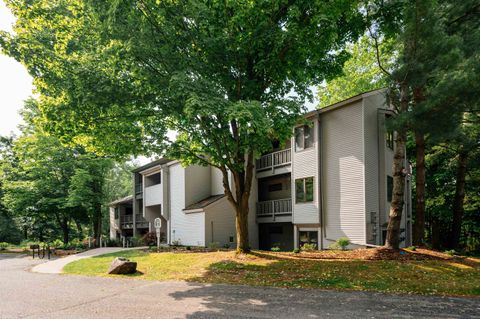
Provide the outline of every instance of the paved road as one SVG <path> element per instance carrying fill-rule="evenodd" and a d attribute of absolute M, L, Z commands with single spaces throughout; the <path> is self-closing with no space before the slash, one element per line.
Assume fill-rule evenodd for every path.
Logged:
<path fill-rule="evenodd" d="M 180 282 L 163 282 L 105 278 L 33 273 L 27 270 L 40 261 L 32 261 L 30 257 L 24 257 L 0 255 L 0 318 L 67 318 L 71 319 L 110 318 L 251 318 L 441 318 L 480 318 L 480 299 L 385 295 L 373 293 L 293 289 L 258 288 L 252 287 L 221 285 L 209 285 Z"/>
<path fill-rule="evenodd" d="M 98 248 L 85 251 L 85 252 L 60 258 L 43 263 L 39 264 L 35 266 L 30 270 L 33 272 L 44 273 L 57 274 L 62 273 L 65 265 L 71 262 L 82 259 L 100 255 L 110 253 L 134 249 L 142 249 L 147 247 L 130 248 L 110 247 L 104 248 Z"/>

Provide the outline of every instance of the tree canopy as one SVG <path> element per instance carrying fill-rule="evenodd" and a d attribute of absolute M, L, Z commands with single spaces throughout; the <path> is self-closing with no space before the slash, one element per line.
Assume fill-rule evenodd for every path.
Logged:
<path fill-rule="evenodd" d="M 246 225 L 254 159 L 272 148 L 272 140 L 285 141 L 292 133 L 292 127 L 299 118 L 305 99 L 311 98 L 309 87 L 338 75 L 349 54 L 343 49 L 346 42 L 355 40 L 364 30 L 364 20 L 358 9 L 357 1 L 219 1 L 161 1 L 145 0 L 132 2 L 70 1 L 7 1 L 18 19 L 15 27 L 16 35 L 2 35 L 2 48 L 27 65 L 41 94 L 41 107 L 50 124 L 50 129 L 66 139 L 81 143 L 107 154 L 119 155 L 152 152 L 181 160 L 185 164 L 213 165 L 223 172 L 225 193 L 237 212 L 237 241 L 239 251 L 249 251 Z M 168 129 L 178 132 L 175 141 L 167 138 Z M 232 188 L 228 171 L 233 175 Z"/>

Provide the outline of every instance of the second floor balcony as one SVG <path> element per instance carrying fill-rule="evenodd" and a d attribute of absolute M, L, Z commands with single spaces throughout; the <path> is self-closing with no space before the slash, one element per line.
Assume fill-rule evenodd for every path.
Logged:
<path fill-rule="evenodd" d="M 292 214 L 292 198 L 285 198 L 287 199 L 270 200 L 266 201 L 262 201 L 257 203 L 256 212 L 257 217 L 271 217 L 274 221 L 276 216 L 284 216 Z"/>
<path fill-rule="evenodd" d="M 266 154 L 256 161 L 256 168 L 257 172 L 270 170 L 275 171 L 276 168 L 287 166 L 291 165 L 291 148 L 285 149 Z"/>

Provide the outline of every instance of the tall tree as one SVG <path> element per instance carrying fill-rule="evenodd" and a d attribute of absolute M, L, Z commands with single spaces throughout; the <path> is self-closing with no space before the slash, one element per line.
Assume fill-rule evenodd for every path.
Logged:
<path fill-rule="evenodd" d="M 321 108 L 365 92 L 388 86 L 388 78 L 378 66 L 376 49 L 373 39 L 367 34 L 360 38 L 358 42 L 347 45 L 347 50 L 351 56 L 345 63 L 342 70 L 342 75 L 338 77 L 321 84 L 317 89 L 319 103 L 318 107 Z M 394 43 L 389 39 L 379 44 L 379 49 L 382 53 L 380 57 L 382 68 L 391 69 L 391 65 L 394 60 Z"/>
<path fill-rule="evenodd" d="M 147 151 L 161 153 L 187 164 L 211 165 L 222 171 L 224 191 L 236 213 L 237 251 L 249 252 L 248 227 L 249 202 L 255 158 L 272 148 L 271 140 L 287 140 L 307 98 L 311 98 L 309 87 L 338 75 L 348 55 L 342 46 L 363 33 L 364 23 L 356 1 L 227 1 L 161 1 L 147 0 L 109 3 L 94 1 L 6 1 L 18 19 L 15 28 L 16 36 L 3 35 L 2 47 L 10 54 L 28 66 L 42 95 L 42 109 L 57 133 L 111 154 L 125 154 Z M 178 131 L 175 142 L 165 136 L 169 129 Z"/>
<path fill-rule="evenodd" d="M 449 1 L 415 1 L 402 2 L 388 1 L 372 1 L 382 9 L 377 11 L 379 19 L 374 20 L 374 28 L 391 31 L 392 23 L 382 16 L 383 12 L 390 12 L 395 6 L 400 13 L 399 23 L 393 27 L 398 36 L 397 41 L 400 45 L 399 54 L 393 72 L 384 71 L 389 75 L 392 84 L 391 101 L 399 107 L 393 124 L 397 132 L 398 148 L 404 148 L 406 132 L 410 130 L 415 134 L 417 155 L 417 172 L 416 190 L 417 196 L 415 238 L 420 244 L 423 237 L 425 170 L 424 164 L 426 135 L 443 140 L 452 132 L 461 120 L 465 104 L 461 102 L 465 94 L 470 95 L 471 88 L 465 85 L 464 77 L 460 80 L 459 74 L 472 74 L 466 71 L 465 64 L 474 69 L 479 68 L 473 65 L 475 57 L 470 53 L 472 45 L 479 42 L 475 37 L 461 37 L 458 32 L 451 29 L 450 25 L 455 19 L 450 19 L 456 5 Z M 398 248 L 399 227 L 403 202 L 403 180 L 406 171 L 401 160 L 397 159 L 394 163 L 394 189 L 386 245 L 391 248 Z M 478 6 L 472 1 L 467 1 L 459 11 L 467 17 L 478 10 Z M 472 34 L 479 34 L 471 23 L 468 28 Z M 396 159 L 404 152 L 396 148 L 395 155 Z M 464 39 L 469 38 L 469 45 L 465 45 Z"/>

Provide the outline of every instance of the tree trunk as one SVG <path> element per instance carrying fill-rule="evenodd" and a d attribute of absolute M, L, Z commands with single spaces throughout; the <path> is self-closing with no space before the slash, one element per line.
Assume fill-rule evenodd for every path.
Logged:
<path fill-rule="evenodd" d="M 77 227 L 78 237 L 78 239 L 82 240 L 83 238 L 83 229 L 81 223 L 77 220 L 75 220 L 75 223 Z"/>
<path fill-rule="evenodd" d="M 249 203 L 250 193 L 252 184 L 254 164 L 253 163 L 254 157 L 253 152 L 249 152 L 246 157 L 245 169 L 242 171 L 232 171 L 235 188 L 233 193 L 230 186 L 228 172 L 227 168 L 225 166 L 219 167 L 222 173 L 224 190 L 228 200 L 236 211 L 236 227 L 237 249 L 237 253 L 246 253 L 250 252 L 250 249 L 248 235 L 248 225 Z"/>
<path fill-rule="evenodd" d="M 426 173 L 425 164 L 425 139 L 423 134 L 417 131 L 415 132 L 416 152 L 416 197 L 415 216 L 415 220 L 413 234 L 413 244 L 421 247 L 424 243 L 425 227 L 425 177 Z"/>
<path fill-rule="evenodd" d="M 394 151 L 393 168 L 393 191 L 391 205 L 389 215 L 389 220 L 387 228 L 387 236 L 385 244 L 385 247 L 391 249 L 399 249 L 400 239 L 400 226 L 404 202 L 405 176 L 405 169 L 404 165 L 405 159 L 406 129 L 403 127 L 397 130 L 396 135 Z M 408 95 L 408 87 L 404 81 L 400 85 L 400 103 L 399 114 L 406 113 L 408 109 L 409 100 Z"/>
<path fill-rule="evenodd" d="M 460 240 L 462 223 L 464 211 L 465 184 L 465 179 L 467 168 L 467 159 L 468 155 L 465 151 L 460 151 L 458 158 L 458 162 L 456 178 L 456 188 L 454 197 L 453 208 L 453 217 L 451 233 L 449 243 L 449 248 L 454 249 L 458 248 Z"/>
<path fill-rule="evenodd" d="M 433 216 L 431 223 L 431 238 L 432 248 L 437 250 L 440 249 L 440 224 L 438 219 L 434 217 Z"/>
<path fill-rule="evenodd" d="M 69 227 L 67 218 L 63 218 L 61 225 L 63 236 L 63 240 L 64 244 L 68 244 L 69 240 Z"/>
<path fill-rule="evenodd" d="M 236 211 L 236 228 L 237 250 L 238 253 L 247 253 L 250 251 L 248 235 L 248 216 L 249 210 L 248 201 L 246 205 L 242 202 Z"/>
<path fill-rule="evenodd" d="M 102 234 L 102 214 L 101 205 L 100 203 L 96 203 L 94 207 L 93 216 L 93 229 L 95 241 L 95 245 L 98 246 L 100 243 L 100 237 Z"/>

